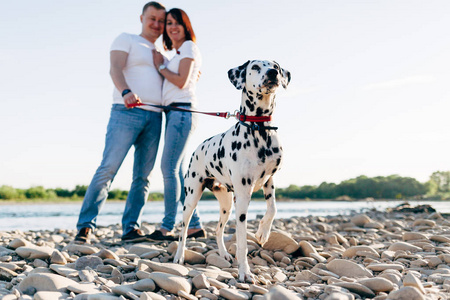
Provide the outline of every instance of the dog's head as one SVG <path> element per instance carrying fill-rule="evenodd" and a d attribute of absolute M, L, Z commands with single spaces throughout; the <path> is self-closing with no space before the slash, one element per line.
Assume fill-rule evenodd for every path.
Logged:
<path fill-rule="evenodd" d="M 260 60 L 252 60 L 254 61 L 249 61 L 238 67 L 229 70 L 228 75 L 230 82 L 238 89 L 243 89 L 245 85 L 248 90 L 254 90 L 266 94 L 273 93 L 281 84 L 285 89 L 291 80 L 290 72 L 280 67 L 278 63 L 274 61 Z"/>

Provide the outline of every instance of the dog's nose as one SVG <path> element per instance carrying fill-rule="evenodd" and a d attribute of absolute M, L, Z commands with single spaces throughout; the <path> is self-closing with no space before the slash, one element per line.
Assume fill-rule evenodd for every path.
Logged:
<path fill-rule="evenodd" d="M 269 69 L 266 74 L 267 74 L 268 78 L 271 80 L 277 79 L 276 78 L 278 74 L 278 71 L 275 69 Z"/>

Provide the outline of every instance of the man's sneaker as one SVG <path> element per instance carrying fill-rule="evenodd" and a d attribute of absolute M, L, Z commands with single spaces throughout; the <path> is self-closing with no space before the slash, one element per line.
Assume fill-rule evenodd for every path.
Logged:
<path fill-rule="evenodd" d="M 175 236 L 171 235 L 163 235 L 163 233 L 159 230 L 155 230 L 153 233 L 146 236 L 149 239 L 155 241 L 175 241 L 177 238 Z"/>
<path fill-rule="evenodd" d="M 89 240 L 92 230 L 91 228 L 87 227 L 80 229 L 78 233 L 75 238 L 75 241 L 82 243 L 87 243 Z"/>
<path fill-rule="evenodd" d="M 144 241 L 146 240 L 146 236 L 145 236 L 140 229 L 133 229 L 133 230 L 122 236 L 122 241 L 125 242 L 139 242 Z"/>

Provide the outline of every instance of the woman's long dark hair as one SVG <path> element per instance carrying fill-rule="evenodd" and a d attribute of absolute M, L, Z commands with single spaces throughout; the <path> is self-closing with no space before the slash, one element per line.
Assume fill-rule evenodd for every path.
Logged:
<path fill-rule="evenodd" d="M 166 19 L 167 21 L 167 16 L 170 14 L 179 24 L 183 26 L 185 32 L 186 40 L 190 40 L 194 42 L 195 44 L 196 40 L 196 37 L 194 32 L 189 18 L 185 12 L 181 9 L 177 8 L 173 8 L 167 12 L 166 15 Z M 163 36 L 163 44 L 165 49 L 167 50 L 171 50 L 173 49 L 173 45 L 167 33 L 166 27 L 165 25 Z"/>

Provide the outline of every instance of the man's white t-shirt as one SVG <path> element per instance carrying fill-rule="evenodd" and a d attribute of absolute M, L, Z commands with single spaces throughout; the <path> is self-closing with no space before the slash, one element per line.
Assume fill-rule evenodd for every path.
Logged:
<path fill-rule="evenodd" d="M 122 51 L 128 53 L 126 65 L 123 71 L 127 84 L 133 93 L 137 94 L 143 103 L 161 105 L 162 101 L 162 91 L 163 79 L 154 65 L 153 60 L 152 49 L 157 49 L 154 44 L 139 35 L 122 33 L 114 41 L 111 46 L 110 50 Z M 115 86 L 113 93 L 113 103 L 124 104 L 121 92 Z M 161 109 L 148 106 L 141 106 L 140 108 L 159 112 Z"/>
<path fill-rule="evenodd" d="M 191 103 L 195 107 L 197 100 L 195 95 L 196 85 L 198 78 L 202 61 L 200 52 L 196 44 L 192 41 L 189 40 L 184 42 L 178 50 L 178 53 L 168 62 L 167 68 L 174 73 L 179 73 L 179 65 L 181 60 L 185 58 L 190 58 L 194 60 L 193 70 L 184 88 L 180 89 L 172 83 L 165 79 L 164 81 L 162 92 L 163 105 L 168 105 L 171 103 L 176 102 Z"/>

